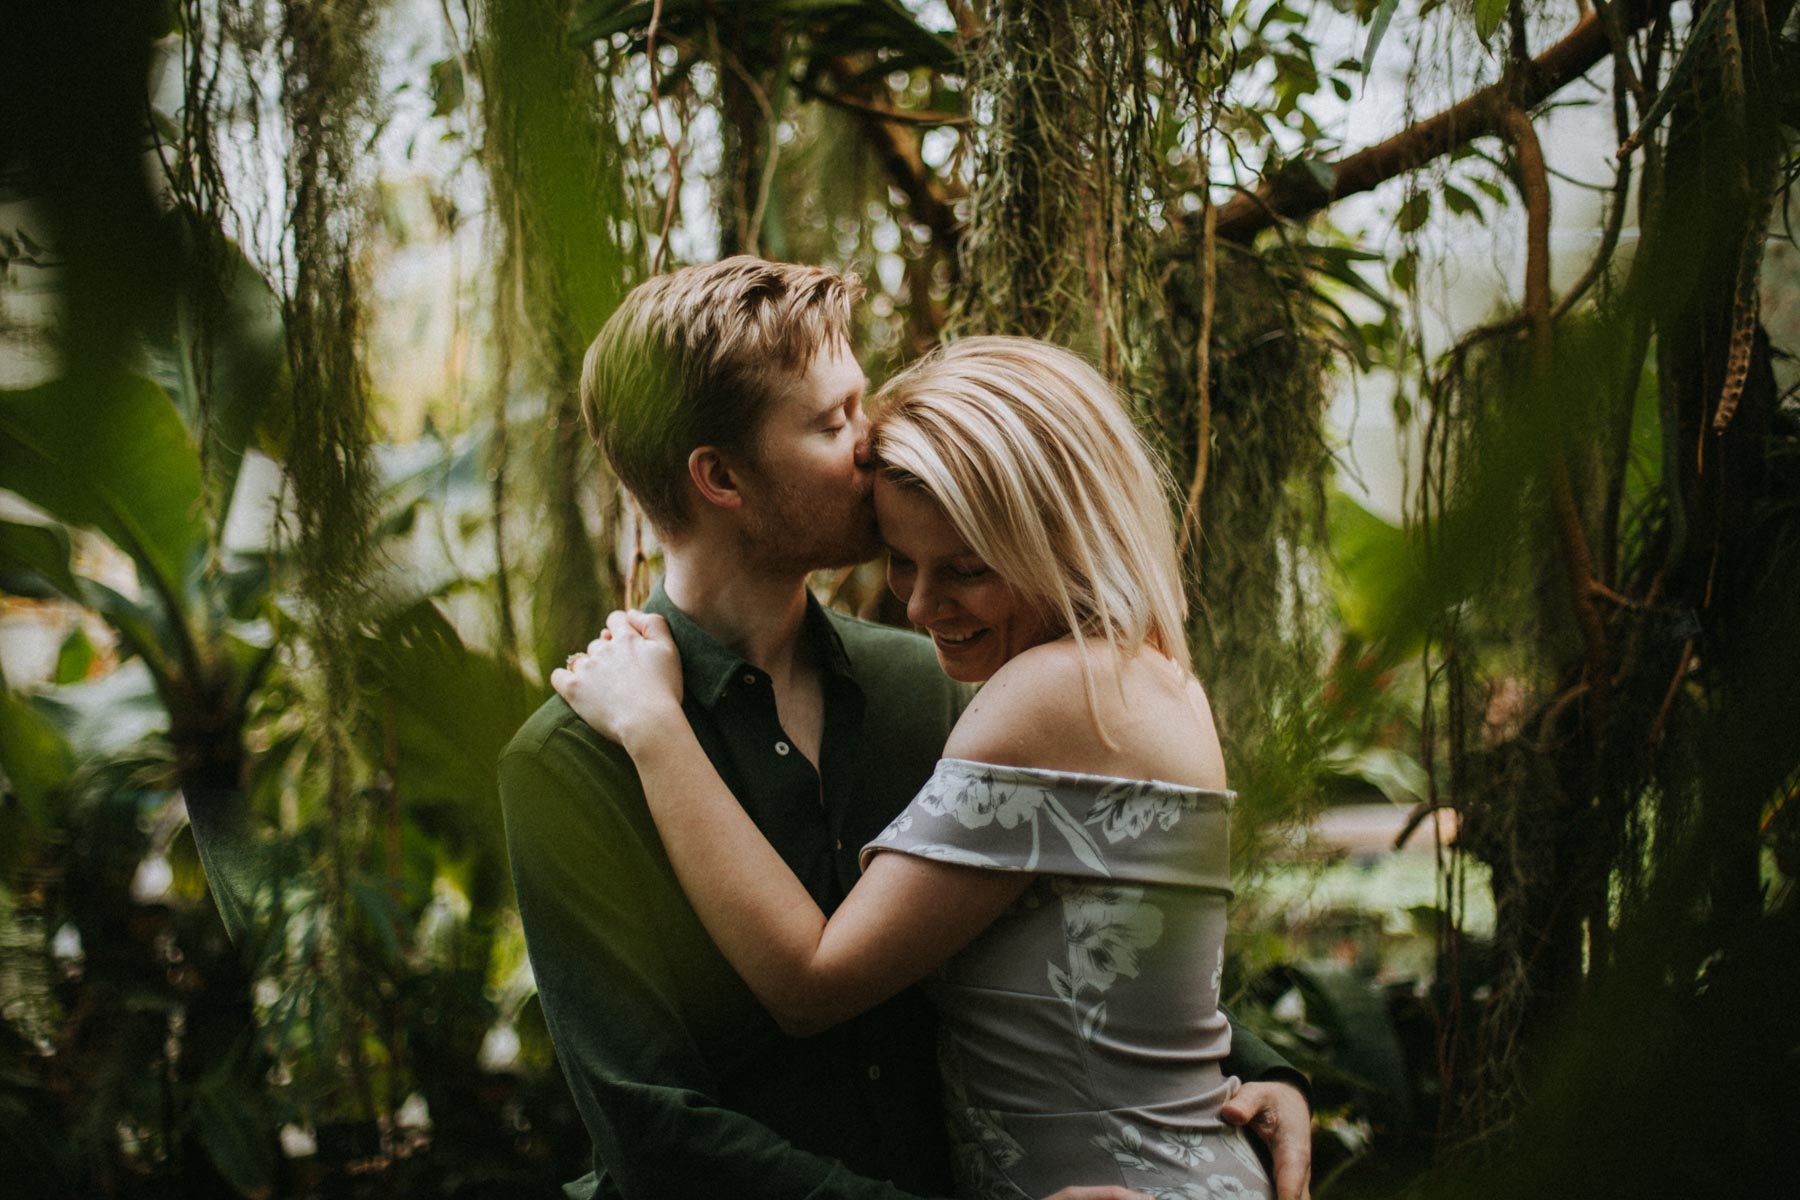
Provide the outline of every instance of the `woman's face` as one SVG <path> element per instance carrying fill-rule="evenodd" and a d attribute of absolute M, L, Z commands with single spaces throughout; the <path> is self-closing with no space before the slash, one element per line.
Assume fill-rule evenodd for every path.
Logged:
<path fill-rule="evenodd" d="M 966 545 L 940 506 L 922 491 L 898 485 L 878 476 L 874 488 L 876 511 L 882 537 L 889 551 L 888 579 L 892 591 L 906 606 L 908 620 L 931 635 L 943 670 L 951 678 L 965 682 L 984 682 L 1016 654 L 1058 636 L 1052 625 Z"/>

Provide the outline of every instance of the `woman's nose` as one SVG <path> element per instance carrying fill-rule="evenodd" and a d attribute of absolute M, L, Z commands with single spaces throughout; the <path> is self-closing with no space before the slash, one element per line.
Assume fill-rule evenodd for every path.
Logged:
<path fill-rule="evenodd" d="M 939 616 L 944 604 L 944 594 L 934 586 L 928 585 L 922 577 L 915 581 L 907 600 L 907 617 L 912 624 L 920 626 L 926 625 Z"/>

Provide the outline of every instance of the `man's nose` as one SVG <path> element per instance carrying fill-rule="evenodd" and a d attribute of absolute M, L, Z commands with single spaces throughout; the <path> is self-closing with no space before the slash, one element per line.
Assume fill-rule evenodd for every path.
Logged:
<path fill-rule="evenodd" d="M 857 466 L 866 469 L 871 467 L 873 463 L 872 440 L 870 422 L 859 410 L 854 419 L 856 436 L 854 459 Z"/>

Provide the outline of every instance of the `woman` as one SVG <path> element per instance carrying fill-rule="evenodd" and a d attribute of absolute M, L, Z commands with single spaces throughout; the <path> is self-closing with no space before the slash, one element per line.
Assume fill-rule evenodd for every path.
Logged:
<path fill-rule="evenodd" d="M 931 639 L 949 676 L 986 685 L 961 719 L 929 784 L 863 853 L 863 877 L 828 922 L 725 788 L 680 715 L 680 662 L 663 624 L 642 614 L 613 614 L 605 637 L 557 685 L 574 710 L 632 753 L 673 866 L 710 935 L 783 1027 L 798 1035 L 829 1027 L 932 973 L 959 1189 L 965 1197 L 1042 1197 L 1069 1183 L 1122 1185 L 1159 1198 L 1269 1197 L 1272 1187 L 1241 1133 L 1217 1119 L 1234 1083 L 1219 1071 L 1230 1033 L 1217 1005 L 1229 876 L 1224 768 L 1207 702 L 1186 656 L 1178 559 L 1163 489 L 1152 460 L 1105 381 L 1074 354 L 1023 338 L 969 338 L 914 366 L 887 385 L 874 431 L 875 499 L 893 589 Z"/>

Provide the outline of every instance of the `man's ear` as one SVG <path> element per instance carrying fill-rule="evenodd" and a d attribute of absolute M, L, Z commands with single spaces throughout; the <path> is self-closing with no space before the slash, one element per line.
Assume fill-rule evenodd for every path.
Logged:
<path fill-rule="evenodd" d="M 715 446 L 700 446 L 691 451 L 687 461 L 689 475 L 702 501 L 720 508 L 733 509 L 741 507 L 743 499 L 739 484 L 737 463 L 728 455 Z"/>

